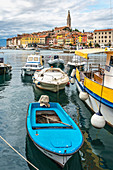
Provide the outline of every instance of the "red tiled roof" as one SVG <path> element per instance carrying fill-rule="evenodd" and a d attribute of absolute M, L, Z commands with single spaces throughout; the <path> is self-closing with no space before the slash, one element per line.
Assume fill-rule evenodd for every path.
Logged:
<path fill-rule="evenodd" d="M 113 29 L 103 29 L 99 30 L 94 30 L 94 32 L 107 31 L 113 31 Z"/>
<path fill-rule="evenodd" d="M 64 26 L 62 27 L 54 27 L 56 28 L 53 30 L 57 31 L 55 30 L 61 30 L 69 26 Z"/>

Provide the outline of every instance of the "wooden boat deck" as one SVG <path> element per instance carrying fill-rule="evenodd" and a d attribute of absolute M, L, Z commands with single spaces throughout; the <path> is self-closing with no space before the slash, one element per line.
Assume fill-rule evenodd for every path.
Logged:
<path fill-rule="evenodd" d="M 36 123 L 59 123 L 61 121 L 57 114 L 56 115 L 55 111 L 50 110 L 52 111 L 45 110 L 41 110 L 43 111 L 36 111 Z"/>

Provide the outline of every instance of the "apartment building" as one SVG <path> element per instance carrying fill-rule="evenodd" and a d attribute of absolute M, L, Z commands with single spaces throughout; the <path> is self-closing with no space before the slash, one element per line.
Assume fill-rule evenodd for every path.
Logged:
<path fill-rule="evenodd" d="M 104 45 L 108 45 L 111 46 L 112 45 L 113 47 L 113 29 L 104 29 L 100 30 L 94 30 L 94 36 L 93 34 L 94 44 L 99 44 L 100 46 Z"/>

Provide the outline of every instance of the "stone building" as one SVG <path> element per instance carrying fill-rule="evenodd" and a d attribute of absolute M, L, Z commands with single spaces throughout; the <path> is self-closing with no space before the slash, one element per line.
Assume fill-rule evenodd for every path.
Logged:
<path fill-rule="evenodd" d="M 101 46 L 105 46 L 103 45 L 107 46 L 106 45 L 112 46 L 111 45 L 113 46 L 113 29 L 103 29 L 101 30 L 94 30 L 94 44 L 99 44 Z"/>

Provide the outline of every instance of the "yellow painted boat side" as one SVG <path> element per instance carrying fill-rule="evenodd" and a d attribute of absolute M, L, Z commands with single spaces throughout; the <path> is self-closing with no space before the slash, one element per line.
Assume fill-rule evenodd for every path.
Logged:
<path fill-rule="evenodd" d="M 108 101 L 113 103 L 113 89 L 108 88 L 101 85 L 85 77 L 84 82 L 84 86 L 91 91 L 97 95 L 103 98 L 104 99 L 108 100 Z"/>
<path fill-rule="evenodd" d="M 76 77 L 79 82 L 80 82 L 80 73 L 78 69 L 76 67 Z"/>

